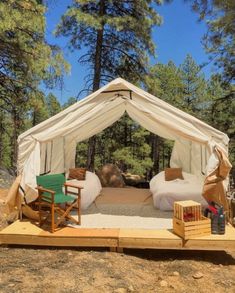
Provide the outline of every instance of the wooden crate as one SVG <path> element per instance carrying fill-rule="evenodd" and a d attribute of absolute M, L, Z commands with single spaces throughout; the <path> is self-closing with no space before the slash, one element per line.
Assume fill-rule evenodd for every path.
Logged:
<path fill-rule="evenodd" d="M 197 237 L 209 235 L 211 234 L 211 220 L 203 216 L 201 216 L 201 219 L 202 220 L 185 222 L 174 217 L 173 220 L 173 229 L 174 233 L 178 235 L 187 240 L 187 239 L 191 239 Z"/>
<path fill-rule="evenodd" d="M 187 222 L 196 221 L 200 221 L 202 218 L 201 204 L 191 200 L 186 200 L 188 201 L 178 201 L 174 203 L 174 217 L 182 221 Z"/>

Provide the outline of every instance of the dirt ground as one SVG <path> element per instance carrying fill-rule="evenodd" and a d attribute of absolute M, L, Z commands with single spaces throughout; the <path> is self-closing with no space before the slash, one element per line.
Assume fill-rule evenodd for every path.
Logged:
<path fill-rule="evenodd" d="M 46 292 L 50 293 L 59 292 L 114 292 L 118 293 L 133 292 L 178 292 L 182 293 L 205 292 L 235 292 L 235 254 L 228 254 L 224 252 L 214 252 L 154 250 L 124 250 L 124 253 L 114 253 L 107 250 L 87 249 L 50 249 L 30 247 L 0 247 L 0 292 L 35 292 L 33 293 Z"/>

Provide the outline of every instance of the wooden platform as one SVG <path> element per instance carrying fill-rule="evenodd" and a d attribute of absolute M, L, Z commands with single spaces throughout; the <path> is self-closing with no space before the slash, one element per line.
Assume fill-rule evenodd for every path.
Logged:
<path fill-rule="evenodd" d="M 109 247 L 112 251 L 120 250 L 122 248 L 137 248 L 168 249 L 183 249 L 206 250 L 228 250 L 235 251 L 235 228 L 227 224 L 225 235 L 214 235 L 199 237 L 185 241 L 181 238 L 174 234 L 172 230 L 154 230 L 132 229 L 77 229 L 68 227 L 62 228 L 54 233 L 47 232 L 40 228 L 35 224 L 28 221 L 17 221 L 0 232 L 0 244 L 33 245 L 44 246 L 83 247 Z"/>

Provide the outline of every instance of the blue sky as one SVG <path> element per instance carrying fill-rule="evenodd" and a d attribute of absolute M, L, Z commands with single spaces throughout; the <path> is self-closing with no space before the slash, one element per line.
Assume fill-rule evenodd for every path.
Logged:
<path fill-rule="evenodd" d="M 204 23 L 199 23 L 197 20 L 197 15 L 191 11 L 190 5 L 182 0 L 176 0 L 172 3 L 157 7 L 157 11 L 163 18 L 163 24 L 159 27 L 155 27 L 153 33 L 153 39 L 156 45 L 157 60 L 150 59 L 152 64 L 157 62 L 166 63 L 171 60 L 177 65 L 182 63 L 188 53 L 191 54 L 195 61 L 199 64 L 201 64 L 208 61 L 208 57 L 204 51 L 201 40 L 206 31 L 206 27 Z M 71 96 L 76 97 L 79 91 L 83 89 L 84 85 L 84 78 L 88 69 L 77 62 L 81 52 L 70 52 L 68 49 L 68 39 L 62 38 L 55 38 L 53 34 L 62 14 L 66 11 L 67 6 L 73 1 L 71 0 L 64 0 L 62 1 L 56 1 L 50 5 L 46 15 L 47 21 L 47 26 L 46 37 L 49 43 L 58 45 L 63 49 L 65 58 L 71 65 L 71 73 L 64 78 L 64 89 L 45 90 L 45 93 L 51 92 L 57 96 L 61 103 L 65 103 Z M 210 76 L 212 69 L 209 65 L 203 68 L 206 77 Z"/>

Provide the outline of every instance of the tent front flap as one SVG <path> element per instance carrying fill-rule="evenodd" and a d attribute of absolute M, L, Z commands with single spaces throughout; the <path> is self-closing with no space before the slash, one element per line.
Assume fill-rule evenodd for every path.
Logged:
<path fill-rule="evenodd" d="M 104 86 L 98 90 L 92 93 L 85 98 L 80 101 L 77 102 L 60 112 L 44 121 L 33 127 L 22 133 L 18 138 L 18 143 L 19 143 L 24 139 L 29 136 L 34 135 L 43 131 L 56 124 L 60 121 L 64 119 L 67 115 L 78 111 L 83 108 L 84 105 L 88 105 L 90 104 L 97 103 L 98 98 L 101 96 L 108 96 L 102 92 L 113 90 L 120 88 L 122 88 L 123 80 L 124 79 L 118 78 L 117 78 Z"/>
<path fill-rule="evenodd" d="M 74 112 L 55 125 L 54 125 L 41 133 L 34 135 L 34 138 L 39 141 L 42 142 L 50 141 L 57 137 L 62 136 L 66 136 L 75 129 L 84 128 L 88 131 L 90 130 L 87 126 L 88 123 L 102 115 L 108 115 L 109 111 L 110 111 L 121 104 L 124 104 L 124 100 L 121 98 L 117 98 L 113 100 L 111 98 L 107 100 L 104 98 L 98 102 L 100 103 L 92 104 L 92 108 L 84 106 L 87 109 L 81 113 L 81 111 Z"/>
<path fill-rule="evenodd" d="M 147 129 L 152 129 L 151 131 L 156 134 L 165 138 L 174 139 L 179 137 L 183 137 L 186 139 L 195 141 L 204 144 L 208 142 L 209 138 L 189 123 L 185 122 L 179 117 L 175 115 L 167 114 L 160 108 L 155 107 L 151 103 L 147 103 L 140 100 L 128 100 L 127 111 L 132 118 L 139 117 L 139 121 L 137 121 Z"/>

